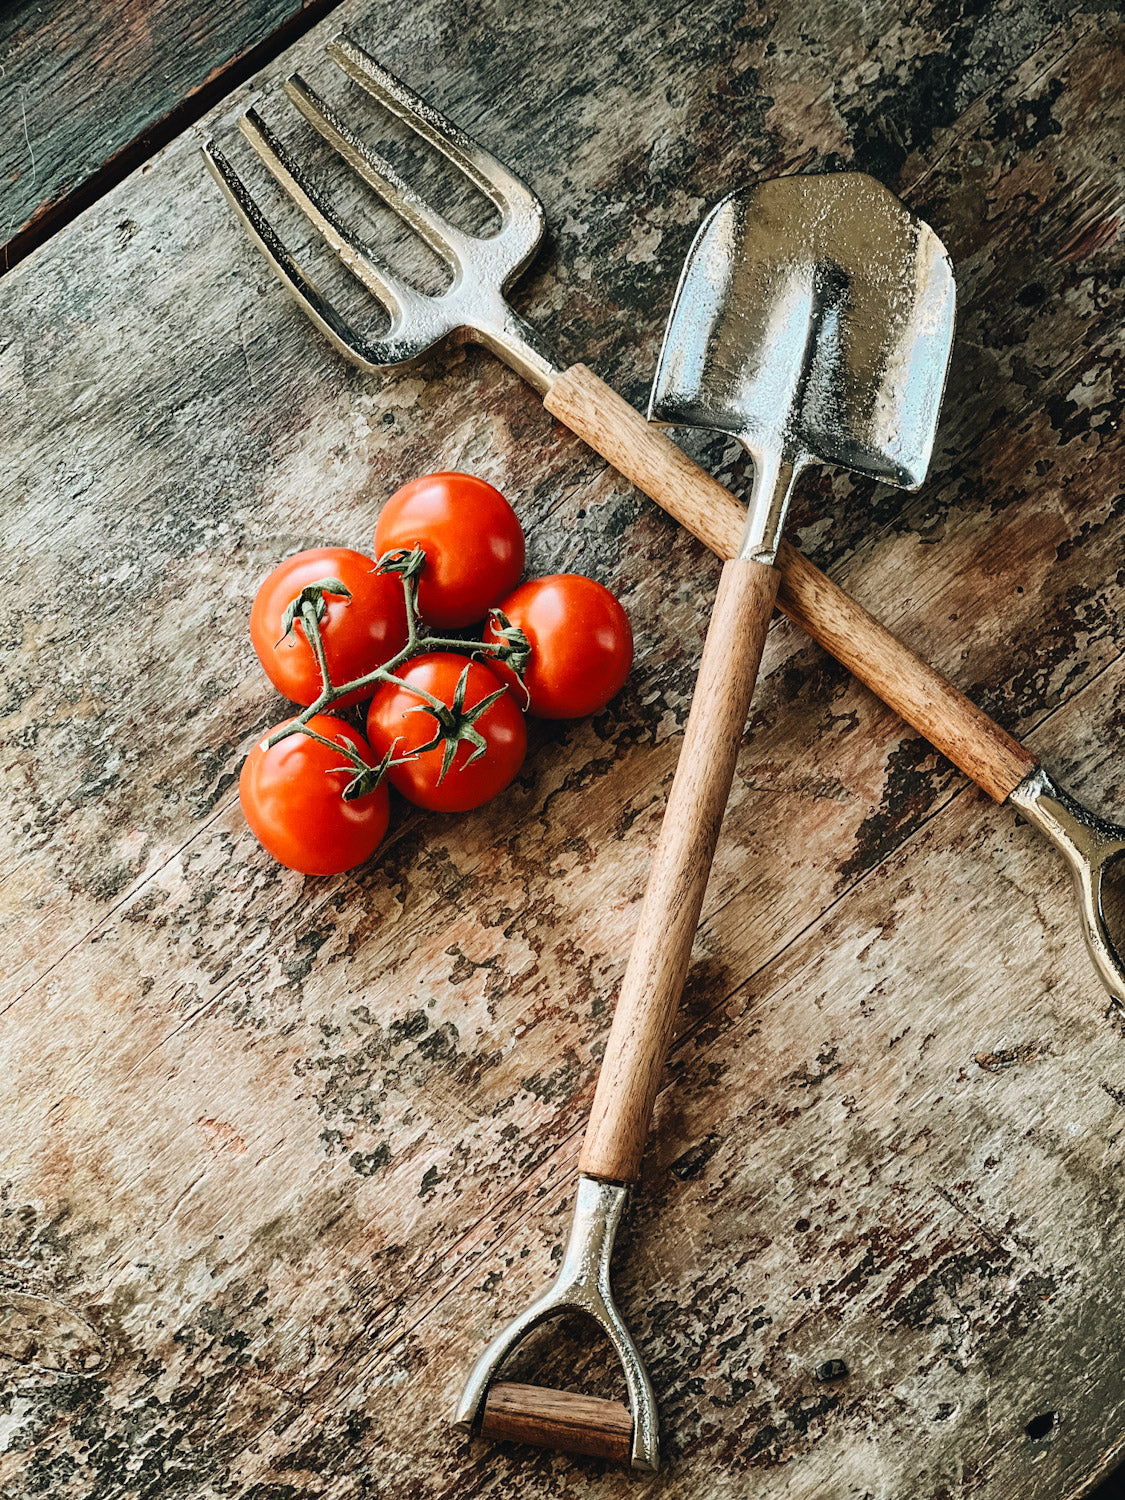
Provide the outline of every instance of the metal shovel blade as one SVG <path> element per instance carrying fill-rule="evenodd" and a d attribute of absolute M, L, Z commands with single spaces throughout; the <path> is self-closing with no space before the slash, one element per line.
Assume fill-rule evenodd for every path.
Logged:
<path fill-rule="evenodd" d="M 952 339 L 956 295 L 951 265 L 940 239 L 883 186 L 863 173 L 779 177 L 735 192 L 720 202 L 702 226 L 688 255 L 668 323 L 650 405 L 651 420 L 722 430 L 740 438 L 759 468 L 784 464 L 795 472 L 811 460 L 829 462 L 907 489 L 921 485 L 930 460 Z"/>

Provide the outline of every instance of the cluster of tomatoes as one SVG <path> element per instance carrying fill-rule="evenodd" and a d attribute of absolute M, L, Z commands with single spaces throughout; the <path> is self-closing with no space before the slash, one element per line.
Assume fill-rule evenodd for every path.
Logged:
<path fill-rule="evenodd" d="M 401 488 L 385 503 L 375 527 L 374 558 L 343 547 L 302 552 L 281 563 L 261 584 L 252 606 L 250 628 L 253 645 L 272 683 L 304 711 L 274 729 L 249 753 L 240 778 L 240 799 L 247 821 L 260 842 L 280 863 L 306 874 L 337 874 L 369 859 L 386 832 L 389 816 L 388 782 L 410 802 L 437 811 L 464 811 L 481 805 L 510 784 L 527 752 L 524 713 L 556 719 L 586 716 L 604 707 L 623 685 L 632 663 L 632 633 L 621 603 L 603 586 L 580 575 L 560 574 L 520 584 L 526 545 L 518 518 L 498 489 L 471 475 L 445 473 L 425 476 Z M 365 705 L 365 732 L 339 715 Z M 480 640 L 448 635 L 485 622 Z"/>

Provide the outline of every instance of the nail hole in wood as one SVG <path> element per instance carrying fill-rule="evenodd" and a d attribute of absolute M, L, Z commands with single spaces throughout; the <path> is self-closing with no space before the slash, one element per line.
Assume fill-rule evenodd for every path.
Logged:
<path fill-rule="evenodd" d="M 1037 1416 L 1027 1423 L 1025 1430 L 1027 1437 L 1033 1441 L 1042 1441 L 1053 1435 L 1057 1428 L 1058 1416 L 1057 1412 L 1048 1412 Z"/>

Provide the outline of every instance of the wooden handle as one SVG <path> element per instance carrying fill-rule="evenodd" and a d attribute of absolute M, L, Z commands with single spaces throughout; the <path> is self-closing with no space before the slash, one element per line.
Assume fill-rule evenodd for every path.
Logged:
<path fill-rule="evenodd" d="M 754 561 L 728 561 L 724 567 L 702 657 L 682 748 L 613 1021 L 580 1160 L 580 1172 L 605 1180 L 629 1183 L 637 1178 L 723 815 L 779 581 L 776 569 Z"/>
<path fill-rule="evenodd" d="M 1038 763 L 1037 758 L 955 688 L 943 675 L 917 656 L 797 550 L 783 541 L 777 561 L 782 580 L 777 603 L 784 613 L 824 647 L 997 802 L 1002 803 Z"/>
<path fill-rule="evenodd" d="M 615 468 L 725 560 L 736 556 L 746 521 L 746 506 L 678 448 L 658 427 L 653 426 L 588 368 L 578 363 L 567 370 L 552 384 L 543 399 L 544 408 L 575 433 Z"/>
<path fill-rule="evenodd" d="M 783 542 L 777 564 L 782 577 L 778 606 L 994 799 L 1001 803 L 1038 763 L 1036 758 L 848 596 L 794 548 Z M 544 407 L 724 559 L 736 555 L 745 521 L 745 506 L 584 366 L 575 364 L 552 385 L 544 399 Z"/>
<path fill-rule="evenodd" d="M 631 1457 L 633 1419 L 627 1407 L 619 1402 L 536 1386 L 509 1382 L 495 1384 L 488 1390 L 479 1435 L 496 1440 L 509 1440 L 628 1463 Z"/>

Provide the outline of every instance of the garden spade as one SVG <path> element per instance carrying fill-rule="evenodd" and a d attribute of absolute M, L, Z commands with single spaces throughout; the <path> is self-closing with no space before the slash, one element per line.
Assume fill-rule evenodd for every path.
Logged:
<path fill-rule="evenodd" d="M 558 1280 L 484 1350 L 466 1381 L 455 1419 L 470 1431 L 621 1458 L 648 1470 L 658 1466 L 656 1403 L 640 1357 L 615 1307 L 608 1278 L 613 1240 L 627 1185 L 636 1182 L 779 580 L 774 562 L 795 477 L 808 462 L 828 461 L 906 488 L 921 484 L 931 452 L 952 335 L 954 291 L 949 261 L 938 238 L 869 176 L 780 178 L 727 197 L 706 221 L 689 254 L 664 342 L 652 405 L 655 419 L 731 431 L 754 458 L 754 484 L 739 554 L 724 565 L 682 748 L 610 1033 L 581 1154 L 574 1220 Z M 600 1326 L 621 1359 L 631 1405 L 523 1384 L 493 1383 L 512 1349 L 538 1324 L 565 1312 L 581 1312 Z"/>
<path fill-rule="evenodd" d="M 955 293 L 951 265 L 940 239 L 885 188 L 863 173 L 781 177 L 728 195 L 706 218 L 689 252 L 667 327 L 650 403 L 650 421 L 722 430 L 740 439 L 754 461 L 754 483 L 741 555 L 773 565 L 793 481 L 808 462 L 828 462 L 910 490 L 922 483 L 931 454 L 953 332 Z"/>

